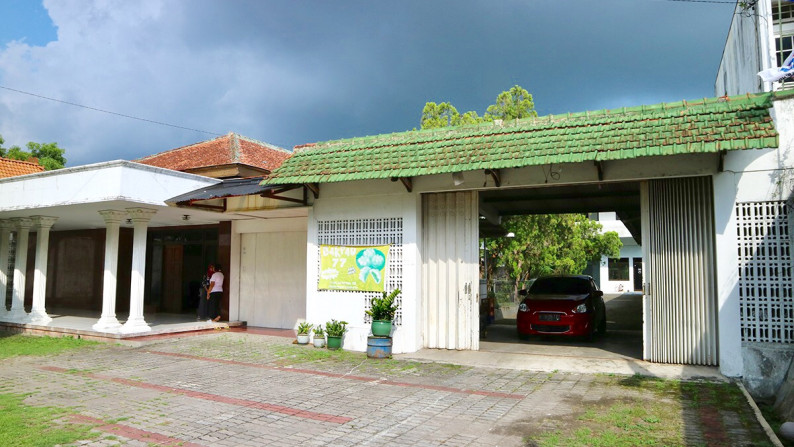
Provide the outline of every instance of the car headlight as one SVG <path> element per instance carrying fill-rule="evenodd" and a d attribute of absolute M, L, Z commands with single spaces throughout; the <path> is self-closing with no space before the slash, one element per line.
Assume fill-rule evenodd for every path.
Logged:
<path fill-rule="evenodd" d="M 582 303 L 572 310 L 573 313 L 584 313 L 588 312 L 588 309 L 586 303 Z"/>
<path fill-rule="evenodd" d="M 529 310 L 527 304 L 522 302 L 523 303 L 520 303 L 518 307 L 518 311 L 523 312 L 528 312 Z"/>

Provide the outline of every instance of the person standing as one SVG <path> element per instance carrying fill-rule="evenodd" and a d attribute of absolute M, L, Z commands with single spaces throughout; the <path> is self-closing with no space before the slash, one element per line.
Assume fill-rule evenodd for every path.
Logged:
<path fill-rule="evenodd" d="M 214 265 L 210 264 L 201 282 L 201 287 L 199 291 L 199 299 L 197 311 L 197 320 L 202 321 L 208 319 L 209 286 L 211 277 L 214 272 Z"/>
<path fill-rule="evenodd" d="M 222 270 L 222 266 L 219 264 L 214 264 L 214 272 L 210 278 L 209 291 L 208 314 L 210 321 L 216 322 L 220 320 L 220 302 L 222 298 L 224 277 Z"/>

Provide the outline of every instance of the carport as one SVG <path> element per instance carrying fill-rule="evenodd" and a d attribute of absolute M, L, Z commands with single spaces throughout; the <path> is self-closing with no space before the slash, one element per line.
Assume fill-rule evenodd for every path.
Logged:
<path fill-rule="evenodd" d="M 752 171 L 753 160 L 775 152 L 780 144 L 771 108 L 777 109 L 778 94 L 768 93 L 569 114 L 467 127 L 417 131 L 304 145 L 264 182 L 268 184 L 304 184 L 311 187 L 314 197 L 308 225 L 307 316 L 320 321 L 342 315 L 352 325 L 344 347 L 363 351 L 366 341 L 366 296 L 342 292 L 316 290 L 317 245 L 328 241 L 365 245 L 364 239 L 379 232 L 372 222 L 394 223 L 400 237 L 391 238 L 404 256 L 388 268 L 399 271 L 403 292 L 401 322 L 395 334 L 394 352 L 412 352 L 419 349 L 479 350 L 479 216 L 498 224 L 499 217 L 520 212 L 574 212 L 615 211 L 642 243 L 644 263 L 643 359 L 655 362 L 715 366 L 728 357 L 730 374 L 737 374 L 732 358 L 740 353 L 738 292 L 729 278 L 735 274 L 732 216 L 737 193 L 733 179 Z M 350 228 L 362 228 L 361 235 L 349 232 Z"/>
<path fill-rule="evenodd" d="M 643 359 L 643 293 L 605 293 L 604 297 L 607 308 L 607 334 L 590 341 L 574 338 L 535 337 L 529 340 L 520 340 L 516 334 L 514 307 L 505 309 L 506 315 L 499 312 L 495 321 L 487 326 L 485 334 L 481 334 L 480 350 L 486 352 L 523 354 L 566 358 L 577 357 L 599 359 Z M 490 219 L 497 222 L 501 218 L 514 215 L 615 212 L 635 239 L 638 245 L 642 245 L 641 234 L 641 182 L 611 182 L 528 188 L 482 190 L 479 195 L 480 220 Z"/>

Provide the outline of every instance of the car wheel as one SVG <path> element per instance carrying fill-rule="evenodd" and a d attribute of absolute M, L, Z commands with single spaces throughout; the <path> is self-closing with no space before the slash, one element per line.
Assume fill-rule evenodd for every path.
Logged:
<path fill-rule="evenodd" d="M 603 336 L 606 332 L 607 327 L 607 321 L 605 312 L 604 312 L 598 326 L 598 334 Z"/>

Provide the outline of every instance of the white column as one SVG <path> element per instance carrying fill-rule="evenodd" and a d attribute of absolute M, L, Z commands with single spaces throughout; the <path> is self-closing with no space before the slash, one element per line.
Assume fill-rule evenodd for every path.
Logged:
<path fill-rule="evenodd" d="M 130 333 L 147 332 L 152 330 L 145 321 L 143 314 L 143 304 L 145 281 L 145 272 L 147 227 L 148 223 L 157 210 L 142 208 L 128 208 L 127 211 L 133 223 L 134 228 L 133 245 L 132 270 L 130 292 L 130 311 L 129 318 L 120 329 L 120 333 Z"/>
<path fill-rule="evenodd" d="M 8 272 L 9 244 L 10 231 L 13 225 L 7 220 L 0 220 L 0 318 L 4 317 L 7 313 L 6 303 L 7 289 L 9 277 Z"/>
<path fill-rule="evenodd" d="M 23 323 L 27 322 L 28 316 L 24 309 L 25 279 L 27 267 L 27 255 L 29 231 L 32 224 L 31 218 L 15 218 L 11 220 L 15 224 L 16 230 L 16 243 L 14 268 L 13 285 L 12 305 L 7 317 L 8 321 Z"/>
<path fill-rule="evenodd" d="M 58 218 L 54 217 L 40 216 L 32 216 L 32 220 L 36 227 L 37 237 L 33 290 L 32 306 L 29 318 L 29 323 L 40 325 L 48 325 L 53 319 L 47 315 L 45 308 L 49 237 L 50 230 Z"/>
<path fill-rule="evenodd" d="M 102 332 L 118 332 L 121 326 L 115 314 L 117 282 L 119 232 L 120 223 L 126 218 L 126 212 L 114 210 L 103 210 L 98 213 L 103 216 L 106 226 L 105 257 L 103 289 L 103 301 L 101 318 L 92 327 L 95 331 Z"/>

